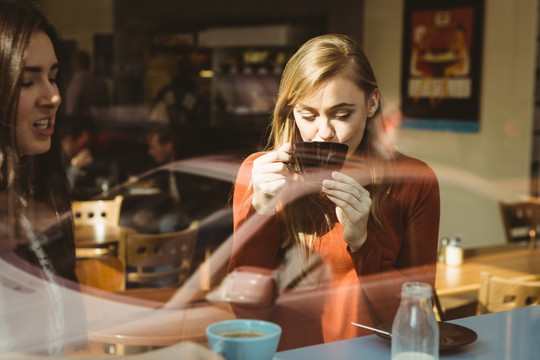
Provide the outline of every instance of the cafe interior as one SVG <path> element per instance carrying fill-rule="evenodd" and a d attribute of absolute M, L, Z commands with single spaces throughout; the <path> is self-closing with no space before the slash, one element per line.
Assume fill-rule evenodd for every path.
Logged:
<path fill-rule="evenodd" d="M 115 355 L 147 353 L 187 341 L 208 347 L 206 327 L 216 322 L 235 319 L 234 302 L 279 307 L 280 298 L 274 299 L 276 276 L 265 272 L 226 274 L 233 240 L 232 191 L 241 160 L 267 146 L 269 125 L 282 71 L 290 57 L 307 39 L 327 33 L 347 34 L 359 42 L 370 60 L 381 93 L 386 134 L 398 151 L 427 163 L 436 174 L 440 192 L 440 217 L 435 285 L 431 302 L 438 322 L 460 325 L 466 331 L 441 335 L 440 359 L 537 359 L 540 348 L 540 102 L 539 3 L 535 0 L 500 1 L 490 0 L 389 0 L 281 1 L 209 0 L 196 2 L 172 0 L 36 0 L 61 35 L 62 99 L 57 122 L 75 137 L 75 146 L 89 150 L 93 160 L 80 168 L 72 189 L 77 268 L 86 310 L 86 334 L 91 346 L 72 354 Z M 367 336 L 291 349 L 279 348 L 273 359 L 365 358 L 390 359 L 390 340 L 375 329 Z M 91 72 L 108 86 L 108 104 L 92 106 L 88 114 L 69 113 L 66 102 L 70 82 L 76 70 L 69 60 L 80 49 L 90 54 Z M 162 162 L 149 152 L 152 130 L 166 126 L 173 133 L 177 151 L 172 161 Z M 449 73 L 458 60 L 448 44 L 458 23 L 464 25 L 465 71 Z M 432 49 L 421 62 L 430 69 L 430 77 L 417 72 L 417 43 L 430 30 Z M 181 194 L 172 200 L 164 195 L 163 185 Z M 292 306 L 290 293 L 281 306 Z"/>

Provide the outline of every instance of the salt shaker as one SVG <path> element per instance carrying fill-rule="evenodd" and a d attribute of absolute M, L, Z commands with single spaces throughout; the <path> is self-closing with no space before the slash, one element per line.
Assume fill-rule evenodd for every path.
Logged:
<path fill-rule="evenodd" d="M 461 236 L 457 236 L 450 240 L 448 245 L 445 249 L 445 260 L 446 264 L 452 266 L 459 265 L 463 264 L 464 252 L 463 248 L 461 244 Z"/>
<path fill-rule="evenodd" d="M 418 282 L 407 282 L 402 285 L 401 302 L 393 323 L 391 335 L 391 360 L 439 360 L 439 327 L 435 317 L 431 300 L 432 290 L 429 284 Z"/>

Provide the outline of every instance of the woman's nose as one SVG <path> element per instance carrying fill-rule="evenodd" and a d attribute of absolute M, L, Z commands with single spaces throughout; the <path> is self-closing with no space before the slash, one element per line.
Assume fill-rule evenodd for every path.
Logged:
<path fill-rule="evenodd" d="M 57 87 L 53 84 L 46 84 L 39 99 L 39 105 L 42 106 L 53 107 L 57 107 L 59 106 L 61 102 L 61 98 Z"/>
<path fill-rule="evenodd" d="M 332 125 L 330 121 L 328 119 L 321 117 L 319 123 L 318 132 L 318 136 L 322 139 L 320 140 L 328 141 L 332 140 L 335 136 L 335 130 Z"/>

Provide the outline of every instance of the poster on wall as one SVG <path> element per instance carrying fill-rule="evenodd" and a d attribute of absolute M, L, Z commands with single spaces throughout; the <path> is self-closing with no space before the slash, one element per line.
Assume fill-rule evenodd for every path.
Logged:
<path fill-rule="evenodd" d="M 465 132 L 477 132 L 479 128 L 480 90 L 484 0 L 405 0 L 401 92 L 401 101 L 403 116 L 402 127 Z"/>

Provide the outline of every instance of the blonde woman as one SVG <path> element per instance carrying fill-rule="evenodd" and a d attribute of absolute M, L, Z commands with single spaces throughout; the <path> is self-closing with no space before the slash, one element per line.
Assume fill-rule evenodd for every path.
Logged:
<path fill-rule="evenodd" d="M 269 149 L 248 157 L 239 170 L 234 195 L 234 213 L 235 235 L 229 271 L 247 265 L 276 270 L 281 276 L 283 268 L 291 269 L 290 262 L 297 262 L 302 275 L 289 283 L 273 308 L 262 311 L 235 306 L 236 315 L 246 317 L 264 317 L 283 326 L 280 350 L 343 339 L 370 333 L 351 326 L 350 320 L 373 326 L 392 320 L 399 303 L 400 286 L 405 281 L 414 279 L 434 284 L 440 206 L 438 184 L 435 174 L 425 163 L 399 153 L 386 139 L 382 119 L 381 97 L 371 65 L 359 45 L 352 39 L 343 35 L 331 34 L 314 38 L 305 43 L 289 61 L 284 71 L 273 117 Z M 343 170 L 332 172 L 315 191 L 303 182 L 302 177 L 292 170 L 294 144 L 301 141 L 337 142 L 347 144 L 349 148 Z M 313 270 L 314 257 L 320 260 L 321 266 Z"/>

